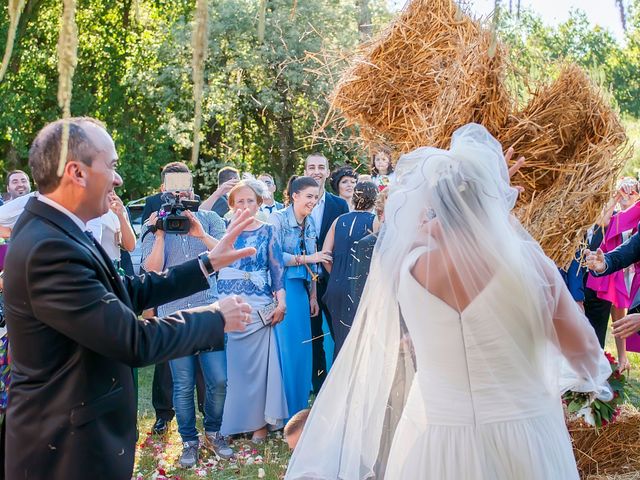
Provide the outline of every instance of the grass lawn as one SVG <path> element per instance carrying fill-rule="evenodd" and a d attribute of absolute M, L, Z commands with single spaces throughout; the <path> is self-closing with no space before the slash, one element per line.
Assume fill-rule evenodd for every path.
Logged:
<path fill-rule="evenodd" d="M 269 480 L 278 480 L 284 475 L 290 454 L 280 432 L 270 435 L 266 443 L 256 448 L 249 440 L 237 440 L 231 445 L 238 454 L 235 461 L 218 461 L 204 449 L 200 450 L 200 463 L 196 468 L 184 469 L 179 467 L 178 460 L 181 450 L 181 443 L 175 420 L 171 422 L 170 432 L 162 437 L 151 435 L 151 428 L 155 420 L 155 415 L 151 402 L 151 390 L 153 366 L 139 370 L 139 397 L 138 415 L 140 435 L 137 451 L 133 479 L 138 480 L 161 480 L 165 479 L 180 480 L 188 480 L 205 478 L 212 479 L 250 479 L 263 478 Z M 630 353 L 629 358 L 632 365 L 627 388 L 628 402 L 640 408 L 640 354 Z M 609 338 L 606 349 L 617 357 L 613 339 Z M 201 420 L 199 418 L 199 428 L 202 432 Z"/>
<path fill-rule="evenodd" d="M 180 480 L 203 479 L 250 479 L 263 478 L 267 480 L 276 480 L 282 478 L 290 455 L 287 444 L 283 441 L 281 432 L 270 435 L 266 443 L 260 446 L 255 446 L 248 440 L 235 441 L 231 447 L 238 453 L 236 461 L 217 461 L 213 455 L 201 448 L 199 463 L 196 468 L 184 469 L 179 467 L 178 460 L 182 446 L 175 419 L 171 423 L 170 432 L 164 436 L 151 435 L 151 429 L 156 417 L 151 402 L 151 391 L 153 372 L 153 366 L 139 370 L 139 394 L 138 417 L 140 436 L 138 441 L 133 480 L 164 479 Z M 198 430 L 202 432 L 201 418 L 198 418 Z"/>

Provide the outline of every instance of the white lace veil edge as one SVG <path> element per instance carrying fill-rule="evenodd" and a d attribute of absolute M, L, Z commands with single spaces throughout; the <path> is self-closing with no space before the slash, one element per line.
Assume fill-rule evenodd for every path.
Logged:
<path fill-rule="evenodd" d="M 499 332 L 507 364 L 487 373 L 503 382 L 513 377 L 520 390 L 511 387 L 495 393 L 496 401 L 512 402 L 537 394 L 544 405 L 546 398 L 557 398 L 568 387 L 594 391 L 611 373 L 592 329 L 572 300 L 555 267 L 510 213 L 518 193 L 509 186 L 508 173 L 501 146 L 481 125 L 469 124 L 455 131 L 450 150 L 422 147 L 400 158 L 385 210 L 385 222 L 374 250 L 369 277 L 349 335 L 313 407 L 289 466 L 286 479 L 345 480 L 396 478 L 399 459 L 409 456 L 412 443 L 426 430 L 425 397 L 414 381 L 415 360 L 420 364 L 422 338 L 413 338 L 418 358 L 413 357 L 407 331 L 416 330 L 416 319 L 402 319 L 400 303 L 410 313 L 414 304 L 419 311 L 419 322 L 428 324 L 443 315 L 443 298 L 425 302 L 423 296 L 447 297 L 452 289 L 459 291 L 448 308 L 461 311 L 464 305 L 452 305 L 460 299 L 472 300 L 485 295 L 483 306 L 493 332 Z M 427 259 L 420 277 L 412 280 L 411 266 L 420 255 Z M 488 365 L 495 364 L 488 359 L 495 351 L 486 352 Z M 387 465 L 390 452 L 396 465 Z M 430 288 L 416 287 L 418 282 Z M 396 431 L 402 418 L 402 430 Z"/>

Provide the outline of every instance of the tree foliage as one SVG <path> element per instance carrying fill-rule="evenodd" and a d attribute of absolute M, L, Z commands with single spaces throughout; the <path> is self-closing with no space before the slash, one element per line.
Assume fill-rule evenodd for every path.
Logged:
<path fill-rule="evenodd" d="M 232 164 L 245 171 L 272 173 L 281 187 L 289 175 L 300 170 L 300 162 L 309 151 L 324 151 L 335 164 L 363 159 L 352 141 L 324 143 L 311 135 L 327 112 L 327 98 L 343 64 L 338 61 L 319 66 L 315 53 L 324 52 L 350 52 L 372 30 L 367 24 L 370 15 L 374 31 L 391 19 L 386 0 L 267 0 L 262 40 L 258 33 L 261 1 L 253 0 L 209 0 L 209 54 L 205 66 L 202 141 L 196 183 L 205 194 L 215 185 L 215 174 L 221 165 Z M 78 0 L 77 15 L 79 46 L 71 109 L 72 114 L 95 116 L 105 122 L 114 138 L 121 161 L 125 197 L 135 198 L 153 191 L 159 184 L 159 168 L 168 161 L 189 161 L 193 132 L 192 33 L 195 0 Z M 566 22 L 551 28 L 530 12 L 517 10 L 500 16 L 499 35 L 509 46 L 512 64 L 529 78 L 545 79 L 554 75 L 554 65 L 566 58 L 585 67 L 611 92 L 616 104 L 632 126 L 640 114 L 640 0 L 635 0 L 626 11 L 627 27 L 625 42 L 617 42 L 610 32 L 590 25 L 584 14 L 576 10 Z M 7 169 L 26 167 L 29 144 L 42 125 L 60 116 L 56 100 L 58 78 L 56 52 L 61 6 L 60 0 L 28 0 L 18 26 L 14 52 L 5 79 L 0 84 L 0 163 Z M 530 93 L 520 74 L 511 79 L 512 88 L 524 102 Z M 0 51 L 10 22 L 5 3 L 0 9 Z"/>
<path fill-rule="evenodd" d="M 324 145 L 313 145 L 310 134 L 327 109 L 326 98 L 332 87 L 329 77 L 315 74 L 317 67 L 310 53 L 351 49 L 358 43 L 359 13 L 356 3 L 348 0 L 317 0 L 312 2 L 289 0 L 268 0 L 264 40 L 258 40 L 258 2 L 251 0 L 210 0 L 209 55 L 205 67 L 202 142 L 197 181 L 203 189 L 209 190 L 215 182 L 215 173 L 222 164 L 232 164 L 248 172 L 270 171 L 280 184 L 299 168 L 300 158 L 312 150 L 323 150 Z M 79 56 L 71 109 L 73 114 L 94 116 L 104 121 L 114 138 L 121 160 L 120 170 L 125 180 L 125 194 L 129 197 L 144 195 L 158 186 L 160 166 L 170 161 L 188 161 L 192 144 L 193 112 L 191 69 L 191 30 L 193 26 L 194 2 L 181 0 L 79 0 L 78 5 Z M 6 168 L 25 168 L 29 145 L 35 134 L 44 124 L 60 116 L 56 101 L 57 77 L 56 46 L 61 6 L 56 0 L 28 0 L 8 75 L 0 85 L 3 108 L 0 112 L 0 152 Z M 382 0 L 373 3 L 371 9 L 377 21 L 387 13 Z M 330 155 L 338 164 L 346 160 L 346 152 L 333 148 Z M 0 38 L 5 38 L 9 20 L 0 23 Z"/>

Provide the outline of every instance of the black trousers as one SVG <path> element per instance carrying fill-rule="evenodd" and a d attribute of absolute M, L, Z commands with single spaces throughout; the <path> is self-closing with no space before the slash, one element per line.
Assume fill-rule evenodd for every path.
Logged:
<path fill-rule="evenodd" d="M 604 348 L 609 320 L 611 312 L 612 302 L 598 298 L 595 291 L 585 286 L 585 297 L 584 302 L 585 314 L 595 331 L 599 341 L 600 345 Z"/>
<path fill-rule="evenodd" d="M 328 277 L 320 277 L 317 283 L 317 296 L 320 309 L 319 314 L 311 318 L 311 325 L 313 361 L 312 382 L 314 394 L 318 393 L 327 375 L 326 355 L 324 350 L 323 323 L 323 312 L 327 320 L 332 338 L 334 337 L 333 327 L 329 310 L 322 300 L 327 288 Z"/>
<path fill-rule="evenodd" d="M 157 417 L 171 422 L 175 415 L 172 398 L 173 392 L 173 382 L 170 367 L 168 362 L 155 365 L 152 387 L 152 403 Z M 204 414 L 204 403 L 206 390 L 204 379 L 199 362 L 196 362 L 196 387 L 198 407 L 199 411 Z"/>

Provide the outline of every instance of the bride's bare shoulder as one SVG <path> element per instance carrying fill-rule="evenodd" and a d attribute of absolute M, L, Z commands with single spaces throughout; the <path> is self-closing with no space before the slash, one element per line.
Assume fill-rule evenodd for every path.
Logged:
<path fill-rule="evenodd" d="M 421 284 L 424 288 L 428 288 L 431 283 L 443 277 L 446 272 L 446 263 L 440 250 L 424 250 L 417 258 L 410 270 L 411 273 L 417 282 Z"/>

